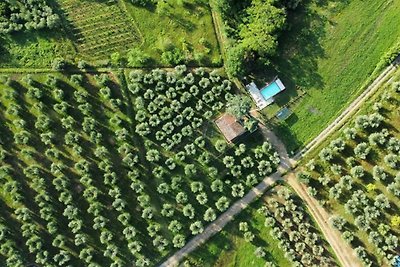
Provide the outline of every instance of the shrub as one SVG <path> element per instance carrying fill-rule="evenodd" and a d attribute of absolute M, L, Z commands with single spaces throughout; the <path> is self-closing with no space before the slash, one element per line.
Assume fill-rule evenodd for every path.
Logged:
<path fill-rule="evenodd" d="M 355 138 L 357 134 L 357 130 L 354 128 L 345 128 L 347 129 L 343 129 L 345 130 L 343 131 L 346 138 L 349 139 L 355 139 Z"/>
<path fill-rule="evenodd" d="M 329 218 L 329 221 L 332 226 L 341 231 L 344 227 L 346 223 L 346 221 L 343 217 L 339 216 L 333 216 Z"/>
<path fill-rule="evenodd" d="M 133 48 L 129 50 L 127 54 L 127 58 L 128 66 L 131 67 L 141 67 L 145 66 L 150 59 L 150 57 L 138 48 Z"/>
<path fill-rule="evenodd" d="M 215 148 L 218 152 L 222 153 L 226 148 L 226 146 L 227 146 L 225 141 L 223 140 L 218 140 L 215 144 Z"/>
<path fill-rule="evenodd" d="M 297 173 L 297 178 L 300 182 L 305 184 L 309 184 L 310 180 L 311 177 L 309 173 L 305 172 L 301 172 Z"/>
<path fill-rule="evenodd" d="M 384 157 L 384 161 L 390 168 L 394 169 L 398 169 L 400 165 L 400 160 L 398 155 L 393 154 L 389 154 Z"/>
<path fill-rule="evenodd" d="M 202 224 L 201 221 L 197 221 L 193 223 L 192 223 L 189 228 L 190 228 L 192 235 L 196 235 L 202 232 L 203 232 L 204 229 Z"/>
<path fill-rule="evenodd" d="M 161 58 L 161 59 L 164 64 L 171 65 L 177 65 L 183 63 L 184 63 L 185 59 L 186 59 L 184 54 L 183 51 L 177 48 L 173 48 L 170 50 L 166 51 L 162 53 Z"/>
<path fill-rule="evenodd" d="M 363 167 L 360 165 L 358 166 L 354 166 L 356 167 L 351 168 L 350 172 L 353 177 L 357 178 L 361 178 L 365 175 L 365 171 Z"/>

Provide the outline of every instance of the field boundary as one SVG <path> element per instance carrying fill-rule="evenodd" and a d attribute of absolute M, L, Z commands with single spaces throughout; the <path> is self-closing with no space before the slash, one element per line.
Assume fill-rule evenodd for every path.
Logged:
<path fill-rule="evenodd" d="M 397 68 L 400 63 L 400 56 L 398 56 L 370 85 L 369 85 L 365 91 L 364 91 L 344 109 L 336 119 L 332 122 L 316 137 L 304 147 L 304 148 L 294 155 L 293 160 L 299 161 L 306 156 L 309 152 L 313 150 L 317 147 L 334 131 L 342 126 L 361 106 L 365 102 L 367 98 L 374 94 L 380 87 L 381 84 L 385 82 L 388 78 Z"/>
<path fill-rule="evenodd" d="M 126 3 L 122 0 L 118 0 L 118 5 L 122 7 L 122 11 L 126 13 L 130 18 L 133 25 L 136 29 L 140 36 L 141 42 L 140 46 L 142 46 L 143 45 L 145 41 L 143 35 L 143 34 L 140 29 L 136 23 L 136 21 L 133 16 L 128 10 L 126 6 Z"/>

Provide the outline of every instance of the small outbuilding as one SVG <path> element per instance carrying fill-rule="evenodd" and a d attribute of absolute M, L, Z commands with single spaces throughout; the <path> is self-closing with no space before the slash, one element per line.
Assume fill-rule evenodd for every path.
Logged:
<path fill-rule="evenodd" d="M 239 137 L 245 133 L 246 133 L 246 130 L 242 124 L 237 121 L 235 117 L 227 113 L 226 113 L 222 115 L 222 116 L 215 120 L 215 122 L 218 128 L 224 136 L 228 143 L 232 143 L 233 142 Z"/>
<path fill-rule="evenodd" d="M 286 107 L 285 107 L 278 111 L 278 114 L 277 112 L 276 116 L 279 120 L 283 121 L 290 117 L 290 116 L 293 112 L 290 109 Z"/>

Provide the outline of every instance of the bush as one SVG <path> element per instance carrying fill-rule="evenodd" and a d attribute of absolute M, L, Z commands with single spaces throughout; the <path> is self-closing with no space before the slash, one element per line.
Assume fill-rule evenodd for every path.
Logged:
<path fill-rule="evenodd" d="M 329 221 L 332 226 L 341 231 L 344 227 L 346 223 L 346 221 L 343 217 L 339 216 L 333 216 L 329 218 Z"/>
<path fill-rule="evenodd" d="M 53 12 L 52 8 L 48 5 L 45 0 L 25 1 L 27 0 L 16 0 L 14 1 L 2 1 L 0 4 L 0 34 L 9 33 L 18 31 L 27 30 L 49 28 L 51 29 L 55 27 L 59 24 L 60 20 L 59 16 Z"/>
<path fill-rule="evenodd" d="M 139 6 L 145 7 L 146 6 L 150 4 L 154 4 L 154 1 L 152 0 L 131 0 L 132 4 Z"/>
<path fill-rule="evenodd" d="M 215 144 L 215 149 L 219 152 L 221 153 L 225 150 L 227 145 L 225 141 L 223 140 L 218 140 Z"/>
<path fill-rule="evenodd" d="M 177 65 L 185 62 L 186 59 L 184 54 L 183 51 L 177 48 L 171 48 L 173 49 L 163 52 L 161 56 L 161 60 L 164 64 L 169 65 Z"/>
<path fill-rule="evenodd" d="M 363 142 L 364 143 L 360 143 L 355 147 L 354 152 L 357 157 L 361 159 L 366 159 L 371 150 L 371 149 L 367 143 Z"/>
<path fill-rule="evenodd" d="M 128 66 L 131 67 L 141 67 L 145 66 L 150 59 L 150 57 L 138 48 L 133 48 L 128 51 L 127 56 Z"/>
<path fill-rule="evenodd" d="M 320 151 L 319 155 L 321 160 L 326 161 L 324 162 L 328 162 L 333 159 L 333 153 L 331 149 L 329 148 L 324 148 Z"/>

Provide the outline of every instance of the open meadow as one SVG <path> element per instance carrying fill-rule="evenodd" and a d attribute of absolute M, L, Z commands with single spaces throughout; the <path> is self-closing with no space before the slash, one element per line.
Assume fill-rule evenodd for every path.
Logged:
<path fill-rule="evenodd" d="M 283 123 L 277 123 L 275 128 L 278 135 L 286 144 L 289 151 L 295 151 L 308 142 L 314 137 L 345 108 L 347 104 L 354 100 L 368 82 L 371 75 L 385 53 L 400 40 L 398 36 L 400 15 L 400 2 L 396 1 L 377 0 L 354 1 L 309 1 L 298 9 L 288 20 L 289 29 L 281 34 L 277 55 L 272 60 L 275 71 L 269 73 L 269 76 L 278 75 L 287 87 L 286 91 L 276 97 L 276 105 L 267 108 L 265 112 L 269 117 L 274 115 L 281 106 L 287 105 L 295 113 Z M 262 79 L 266 79 L 265 73 L 260 73 Z"/>

